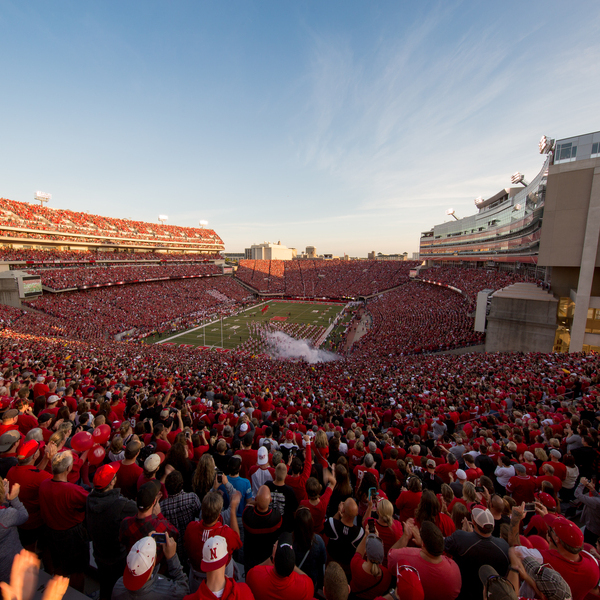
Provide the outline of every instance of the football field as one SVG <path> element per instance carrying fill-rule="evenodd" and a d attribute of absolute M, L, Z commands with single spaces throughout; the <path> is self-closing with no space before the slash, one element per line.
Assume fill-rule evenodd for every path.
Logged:
<path fill-rule="evenodd" d="M 334 321 L 337 315 L 344 310 L 345 304 L 269 301 L 254 306 L 238 314 L 167 337 L 156 343 L 195 347 L 206 347 L 243 350 L 253 353 L 261 352 L 263 347 L 263 336 L 265 331 L 281 331 L 296 339 L 308 339 L 315 345 L 323 340 L 327 330 Z"/>

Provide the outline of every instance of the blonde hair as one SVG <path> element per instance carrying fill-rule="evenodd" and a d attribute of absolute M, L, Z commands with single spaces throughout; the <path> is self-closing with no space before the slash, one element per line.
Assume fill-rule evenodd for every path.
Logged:
<path fill-rule="evenodd" d="M 462 493 L 462 497 L 469 502 L 476 502 L 477 500 L 476 491 L 475 487 L 473 483 L 468 481 L 463 484 Z"/>
<path fill-rule="evenodd" d="M 326 433 L 322 430 L 318 430 L 315 436 L 315 446 L 318 448 L 323 448 L 328 447 L 328 442 Z"/>
<path fill-rule="evenodd" d="M 383 499 L 378 503 L 377 508 L 377 512 L 379 516 L 379 520 L 388 527 L 391 527 L 393 523 L 393 515 L 394 509 L 392 504 L 388 499 Z"/>

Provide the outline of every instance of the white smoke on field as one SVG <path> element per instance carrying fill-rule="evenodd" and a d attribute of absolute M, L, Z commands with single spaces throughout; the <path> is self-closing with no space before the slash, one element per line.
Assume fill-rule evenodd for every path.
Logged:
<path fill-rule="evenodd" d="M 315 348 L 308 340 L 297 340 L 280 331 L 265 332 L 264 339 L 267 345 L 267 353 L 273 357 L 279 359 L 301 359 L 310 364 L 335 361 L 341 359 L 339 355 L 328 351 Z"/>

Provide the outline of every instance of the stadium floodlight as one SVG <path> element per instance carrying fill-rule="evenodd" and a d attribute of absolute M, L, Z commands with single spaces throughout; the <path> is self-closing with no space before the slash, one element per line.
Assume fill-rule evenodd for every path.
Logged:
<path fill-rule="evenodd" d="M 484 202 L 484 198 L 480 196 L 481 197 L 477 197 L 474 201 L 476 206 L 479 207 Z"/>
<path fill-rule="evenodd" d="M 162 215 L 162 214 L 158 216 L 158 221 L 162 224 L 164 225 L 167 220 L 168 220 L 168 216 L 166 215 Z"/>
<path fill-rule="evenodd" d="M 46 203 L 52 198 L 51 194 L 45 193 L 37 190 L 34 196 L 34 199 L 40 202 L 40 203 L 42 207 L 46 201 Z"/>
<path fill-rule="evenodd" d="M 526 187 L 529 185 L 524 179 L 524 175 L 519 172 L 515 172 L 511 177 L 511 183 L 514 184 L 519 184 L 519 183 Z"/>
<path fill-rule="evenodd" d="M 199 222 L 199 226 L 202 228 L 207 225 L 208 225 L 208 221 L 204 220 L 200 220 Z"/>
<path fill-rule="evenodd" d="M 553 151 L 554 147 L 555 140 L 543 135 L 539 143 L 539 154 L 548 154 Z"/>
<path fill-rule="evenodd" d="M 450 216 L 454 217 L 455 220 L 458 220 L 458 218 L 455 213 L 455 210 L 452 208 L 450 208 L 446 210 L 446 214 Z"/>

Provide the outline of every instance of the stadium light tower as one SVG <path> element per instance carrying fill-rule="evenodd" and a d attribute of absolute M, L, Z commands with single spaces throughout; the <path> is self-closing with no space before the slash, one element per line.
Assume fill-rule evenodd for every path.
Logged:
<path fill-rule="evenodd" d="M 514 184 L 522 184 L 525 188 L 529 185 L 524 178 L 524 175 L 519 172 L 515 172 L 511 177 L 511 183 Z"/>
<path fill-rule="evenodd" d="M 45 193 L 37 190 L 34 196 L 34 199 L 40 202 L 41 206 L 43 206 L 45 202 L 46 204 L 51 198 L 51 194 Z"/>
<path fill-rule="evenodd" d="M 202 228 L 207 225 L 208 225 L 208 221 L 204 220 L 200 220 L 199 222 L 199 226 Z"/>
<path fill-rule="evenodd" d="M 162 214 L 158 216 L 158 221 L 162 224 L 164 225 L 167 220 L 168 222 L 168 216 L 166 215 L 162 215 Z"/>
<path fill-rule="evenodd" d="M 455 220 L 459 220 L 455 213 L 455 210 L 452 208 L 450 208 L 446 210 L 446 214 L 450 216 L 454 217 Z"/>

